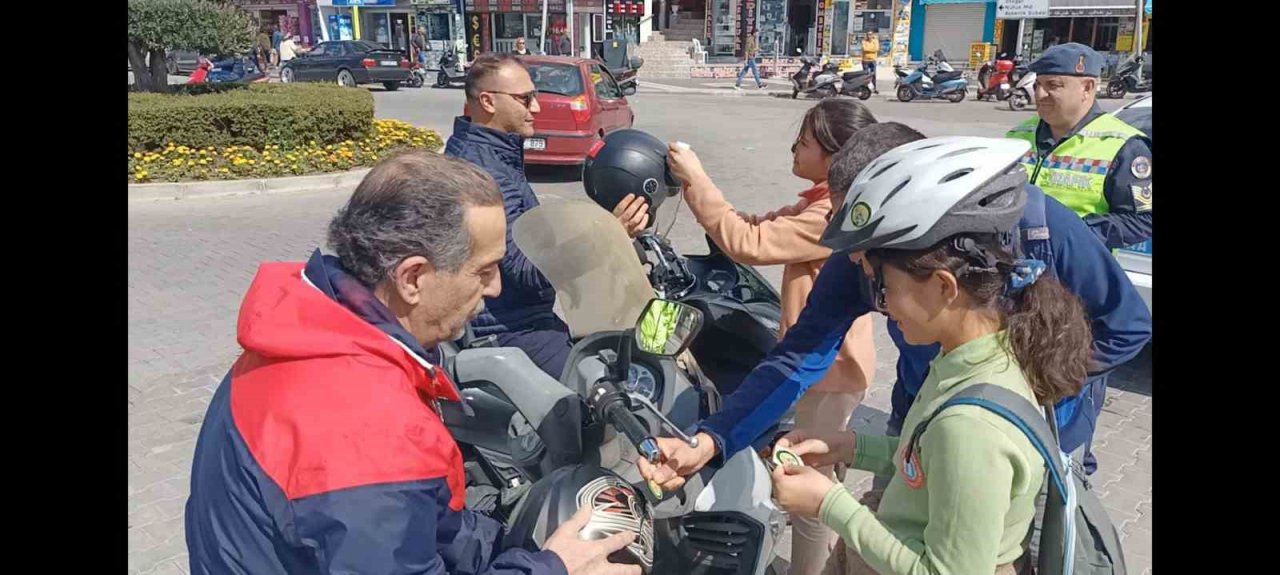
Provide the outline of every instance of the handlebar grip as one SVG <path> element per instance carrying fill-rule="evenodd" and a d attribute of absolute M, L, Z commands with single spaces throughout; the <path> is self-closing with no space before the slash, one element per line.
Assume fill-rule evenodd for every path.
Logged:
<path fill-rule="evenodd" d="M 605 408 L 605 419 L 628 438 L 642 456 L 655 463 L 660 460 L 660 454 L 656 442 L 647 429 L 631 411 L 620 401 L 615 401 Z"/>

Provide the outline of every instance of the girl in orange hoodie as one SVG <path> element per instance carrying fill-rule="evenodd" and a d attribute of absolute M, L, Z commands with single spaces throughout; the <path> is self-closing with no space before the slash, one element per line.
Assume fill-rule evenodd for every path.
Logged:
<path fill-rule="evenodd" d="M 672 173 L 684 183 L 684 198 L 700 225 L 725 254 L 738 262 L 751 265 L 785 265 L 781 289 L 782 319 L 779 337 L 796 322 L 820 269 L 832 250 L 818 244 L 832 207 L 826 180 L 832 157 L 855 131 L 877 121 L 865 106 L 852 99 L 824 99 L 804 115 L 793 149 L 792 174 L 811 183 L 795 203 L 763 215 L 748 215 L 737 212 L 705 172 L 695 152 L 671 144 L 668 159 Z M 844 430 L 872 379 L 875 359 L 871 319 L 869 314 L 853 323 L 835 362 L 823 379 L 807 391 L 796 405 L 796 428 L 810 430 Z M 835 534 L 820 521 L 793 515 L 792 563 L 790 572 L 795 575 L 817 575 L 826 563 Z M 614 212 L 644 215 L 643 202 L 625 198 Z M 637 217 L 636 222 L 642 230 L 645 218 Z"/>

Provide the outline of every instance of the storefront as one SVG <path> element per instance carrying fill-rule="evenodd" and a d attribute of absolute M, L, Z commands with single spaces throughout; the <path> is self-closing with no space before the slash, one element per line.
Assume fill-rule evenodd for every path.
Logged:
<path fill-rule="evenodd" d="M 969 46 L 976 42 L 991 42 L 994 36 L 996 4 L 994 0 L 913 0 L 910 19 L 911 32 L 909 52 L 911 61 L 922 61 L 940 49 L 952 65 L 958 68 L 967 66 Z"/>
<path fill-rule="evenodd" d="M 427 41 L 426 58 L 426 68 L 433 70 L 437 69 L 439 60 L 446 50 L 455 49 L 460 43 L 466 44 L 466 33 L 460 0 L 410 0 L 414 10 L 410 31 L 411 34 L 420 28 L 424 29 Z"/>
<path fill-rule="evenodd" d="M 1031 58 L 1039 57 L 1049 46 L 1072 42 L 1088 45 L 1105 56 L 1108 69 L 1133 52 L 1139 16 L 1136 2 L 1132 0 L 1050 0 L 1049 18 L 1029 20 L 1023 28 L 1022 54 Z M 1003 40 L 1000 47 L 1004 51 L 1016 50 L 1018 21 L 1001 21 Z M 1142 38 L 1145 52 L 1150 50 L 1150 12 L 1144 9 Z"/>
<path fill-rule="evenodd" d="M 240 0 L 233 3 L 250 13 L 261 26 L 267 28 L 278 27 L 285 36 L 297 34 L 305 45 L 317 42 L 319 29 L 314 24 L 312 16 L 315 8 L 315 0 L 302 1 L 294 0 Z"/>
<path fill-rule="evenodd" d="M 412 11 L 409 0 L 317 0 L 316 7 L 319 21 L 323 22 L 321 33 L 321 40 L 369 40 L 395 50 L 407 50 L 410 37 L 410 15 Z"/>
<path fill-rule="evenodd" d="M 476 48 L 475 41 L 479 39 L 479 52 L 510 52 L 514 50 L 515 40 L 520 37 L 526 38 L 526 47 L 530 52 L 544 53 L 541 41 L 543 31 L 542 2 L 537 0 L 466 0 L 467 35 L 472 44 L 469 48 L 474 52 Z M 551 27 L 547 31 L 549 40 L 552 30 L 566 29 L 567 0 L 548 0 L 548 18 Z"/>

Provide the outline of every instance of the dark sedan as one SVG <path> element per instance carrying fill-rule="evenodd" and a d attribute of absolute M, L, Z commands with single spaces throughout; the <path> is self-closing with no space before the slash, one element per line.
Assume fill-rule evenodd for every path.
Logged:
<path fill-rule="evenodd" d="M 378 43 L 362 40 L 321 42 L 314 48 L 285 63 L 280 71 L 281 82 L 334 82 L 343 86 L 380 83 L 389 90 L 396 90 L 402 81 L 408 80 L 410 72 L 409 62 L 403 52 L 387 49 Z"/>

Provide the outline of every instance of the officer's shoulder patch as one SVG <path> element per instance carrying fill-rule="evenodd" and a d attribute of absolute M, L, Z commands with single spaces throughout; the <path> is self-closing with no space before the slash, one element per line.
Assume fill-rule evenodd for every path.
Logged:
<path fill-rule="evenodd" d="M 1141 179 L 1150 179 L 1152 171 L 1152 164 L 1150 156 L 1136 156 L 1130 163 L 1131 174 L 1135 177 Z"/>
<path fill-rule="evenodd" d="M 1152 210 L 1152 184 L 1148 183 L 1143 185 L 1131 185 L 1131 191 L 1134 199 L 1135 207 L 1135 211 L 1140 213 L 1144 212 L 1148 212 Z"/>

